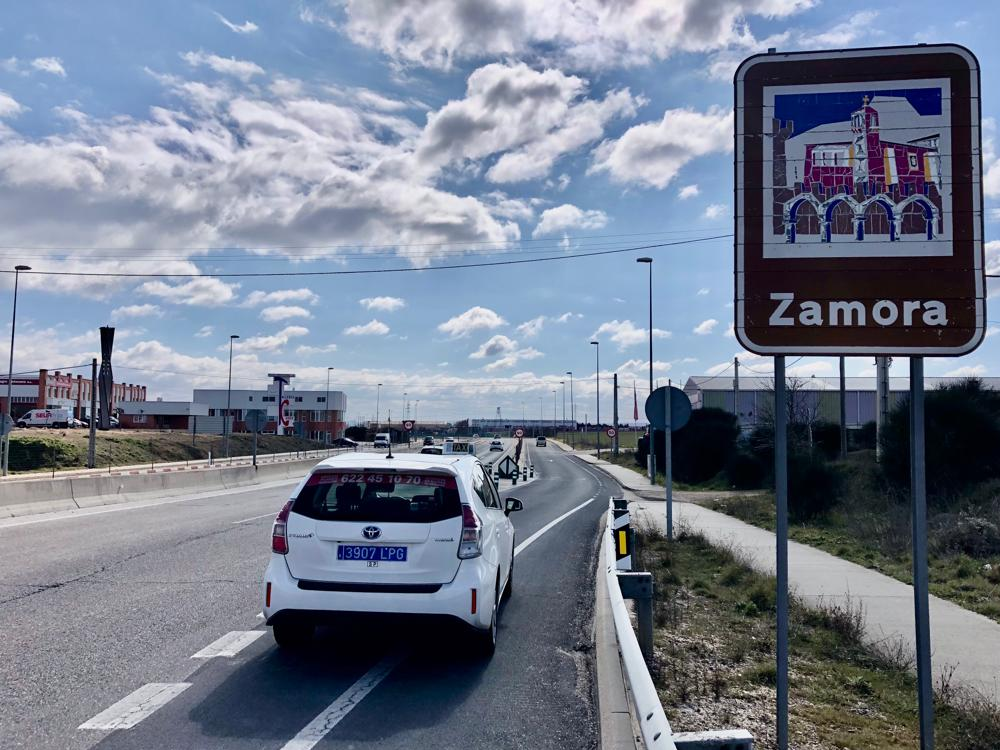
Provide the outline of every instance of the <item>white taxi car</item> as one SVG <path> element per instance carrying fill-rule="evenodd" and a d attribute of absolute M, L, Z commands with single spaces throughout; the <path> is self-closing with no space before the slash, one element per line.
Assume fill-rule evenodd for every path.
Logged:
<path fill-rule="evenodd" d="M 352 613 L 382 613 L 447 616 L 471 626 L 474 637 L 487 655 L 495 649 L 500 598 L 511 593 L 515 532 L 508 515 L 523 508 L 519 499 L 501 499 L 489 474 L 473 455 L 396 455 L 349 453 L 324 460 L 299 484 L 274 521 L 271 540 L 272 554 L 263 581 L 264 618 L 279 646 L 301 645 L 310 639 L 316 625 Z"/>

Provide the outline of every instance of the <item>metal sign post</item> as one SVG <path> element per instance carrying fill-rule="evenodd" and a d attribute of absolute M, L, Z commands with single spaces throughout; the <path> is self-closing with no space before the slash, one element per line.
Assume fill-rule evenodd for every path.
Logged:
<path fill-rule="evenodd" d="M 673 540 L 672 482 L 672 399 L 666 398 L 664 402 L 664 410 L 665 456 L 664 468 L 665 486 L 666 521 L 666 530 L 668 542 Z"/>
<path fill-rule="evenodd" d="M 645 402 L 645 412 L 650 424 L 651 435 L 654 427 L 665 431 L 665 457 L 664 461 L 666 533 L 668 539 L 673 539 L 672 476 L 672 432 L 683 428 L 691 417 L 691 401 L 684 392 L 673 386 L 656 388 Z M 655 441 L 651 439 L 651 452 L 655 450 Z"/>
<path fill-rule="evenodd" d="M 787 404 L 785 380 L 785 356 L 775 356 L 774 361 L 775 393 L 774 422 L 775 487 L 776 501 L 776 577 L 777 581 L 776 604 L 777 631 L 776 635 L 777 743 L 779 748 L 788 748 L 788 503 L 787 480 Z"/>
<path fill-rule="evenodd" d="M 972 52 L 958 45 L 943 44 L 755 55 L 742 62 L 734 75 L 735 143 L 735 335 L 748 351 L 775 358 L 775 484 L 777 511 L 777 748 L 788 750 L 787 435 L 785 356 L 875 356 L 878 361 L 880 434 L 888 412 L 888 364 L 893 356 L 911 356 L 911 466 L 914 600 L 921 749 L 934 748 L 928 616 L 923 356 L 965 356 L 985 338 L 986 294 L 984 271 L 980 65 Z"/>
<path fill-rule="evenodd" d="M 921 750 L 932 750 L 934 746 L 934 717 L 929 618 L 928 564 L 927 539 L 924 386 L 924 365 L 922 357 L 910 357 L 910 441 L 911 465 L 913 574 L 917 680 Z"/>

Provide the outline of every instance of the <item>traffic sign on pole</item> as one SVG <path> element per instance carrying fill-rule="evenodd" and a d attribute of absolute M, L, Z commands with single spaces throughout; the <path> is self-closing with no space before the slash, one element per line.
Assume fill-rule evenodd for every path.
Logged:
<path fill-rule="evenodd" d="M 403 429 L 407 431 L 411 431 L 414 426 L 414 422 L 411 420 L 404 420 L 402 423 Z"/>
<path fill-rule="evenodd" d="M 745 349 L 762 354 L 959 356 L 974 350 L 985 337 L 985 307 L 979 65 L 972 52 L 955 44 L 757 55 L 742 62 L 735 75 L 736 151 L 735 334 Z"/>
<path fill-rule="evenodd" d="M 253 432 L 259 432 L 263 429 L 267 422 L 267 415 L 265 410 L 253 409 L 246 412 L 245 424 Z"/>
<path fill-rule="evenodd" d="M 686 425 L 690 418 L 692 409 L 690 399 L 682 390 L 672 386 L 664 386 L 654 390 L 645 401 L 644 409 L 648 420 L 655 429 L 666 429 L 666 403 L 667 393 L 669 390 L 671 409 L 670 420 L 671 430 L 676 431 Z"/>
<path fill-rule="evenodd" d="M 607 436 L 611 439 L 615 438 L 617 434 L 617 430 L 613 427 L 609 427 L 606 431 Z"/>
<path fill-rule="evenodd" d="M 517 428 L 514 432 L 514 436 L 517 438 L 523 438 L 524 434 L 524 430 L 521 428 Z"/>
<path fill-rule="evenodd" d="M 4 414 L 0 423 L 0 436 L 6 436 L 14 429 L 14 422 L 9 414 Z"/>

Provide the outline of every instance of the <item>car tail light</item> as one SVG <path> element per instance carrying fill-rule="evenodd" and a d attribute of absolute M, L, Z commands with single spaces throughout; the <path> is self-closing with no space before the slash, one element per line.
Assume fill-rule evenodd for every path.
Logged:
<path fill-rule="evenodd" d="M 276 516 L 272 529 L 272 551 L 279 554 L 288 554 L 287 522 L 293 501 L 289 499 Z"/>
<path fill-rule="evenodd" d="M 482 523 L 471 506 L 463 504 L 462 511 L 463 529 L 458 554 L 459 559 L 465 559 L 477 557 L 482 554 Z"/>

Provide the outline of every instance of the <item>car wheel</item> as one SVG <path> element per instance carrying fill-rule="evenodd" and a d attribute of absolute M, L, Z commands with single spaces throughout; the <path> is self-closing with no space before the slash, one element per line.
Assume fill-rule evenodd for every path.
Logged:
<path fill-rule="evenodd" d="M 496 593 L 492 609 L 490 626 L 485 629 L 477 629 L 475 632 L 476 650 L 480 656 L 487 659 L 493 656 L 496 647 L 499 611 L 500 592 L 499 591 L 499 578 L 496 585 Z"/>
<path fill-rule="evenodd" d="M 509 599 L 512 595 L 513 591 L 514 573 L 514 546 L 512 543 L 511 556 L 511 560 L 507 582 L 504 593 L 504 598 Z"/>
<path fill-rule="evenodd" d="M 22 421 L 23 422 L 17 422 L 16 425 L 17 427 L 22 428 L 26 428 L 26 423 Z"/>
<path fill-rule="evenodd" d="M 300 648 L 308 644 L 312 639 L 314 632 L 314 626 L 308 624 L 288 622 L 290 623 L 279 623 L 272 626 L 272 634 L 277 645 L 282 648 L 291 649 Z"/>

